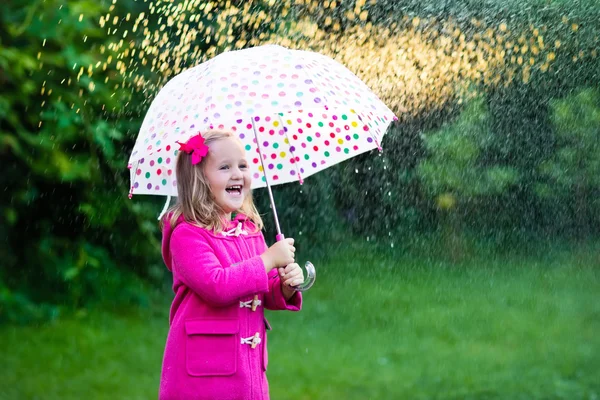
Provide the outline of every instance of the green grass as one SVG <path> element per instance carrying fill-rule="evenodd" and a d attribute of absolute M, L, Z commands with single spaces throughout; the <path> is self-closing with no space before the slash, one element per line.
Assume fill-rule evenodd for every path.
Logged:
<path fill-rule="evenodd" d="M 269 312 L 268 316 L 274 329 L 269 336 L 270 360 L 268 375 L 273 399 L 594 399 L 600 397 L 600 253 L 554 252 L 543 256 L 477 257 L 455 264 L 395 253 L 364 245 L 340 251 L 316 264 L 319 275 L 316 286 L 305 294 L 305 309 L 300 313 Z M 0 330 L 0 399 L 148 399 L 156 397 L 163 347 L 167 329 L 167 304 L 155 309 L 123 312 L 92 311 L 89 315 L 69 318 L 39 327 L 5 327 Z"/>

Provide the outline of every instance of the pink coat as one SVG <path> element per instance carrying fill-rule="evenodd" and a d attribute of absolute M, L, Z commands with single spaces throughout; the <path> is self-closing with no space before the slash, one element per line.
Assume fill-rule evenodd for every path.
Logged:
<path fill-rule="evenodd" d="M 296 293 L 287 303 L 282 293 L 280 280 L 276 268 L 267 275 L 260 255 L 268 248 L 261 232 L 251 233 L 255 225 L 243 215 L 237 215 L 229 228 L 239 227 L 237 234 L 232 231 L 229 236 L 214 233 L 181 220 L 173 230 L 166 223 L 163 233 L 162 249 L 164 261 L 173 274 L 175 296 L 170 311 L 170 324 L 163 361 L 159 393 L 159 400 L 242 400 L 269 399 L 268 384 L 265 373 L 268 363 L 266 330 L 270 328 L 264 316 L 264 309 L 300 311 L 302 301 L 301 293 Z M 252 310 L 252 303 L 256 294 L 261 303 Z"/>

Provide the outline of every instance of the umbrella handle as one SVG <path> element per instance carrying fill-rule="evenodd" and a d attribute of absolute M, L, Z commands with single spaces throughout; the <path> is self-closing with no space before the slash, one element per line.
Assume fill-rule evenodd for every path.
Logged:
<path fill-rule="evenodd" d="M 309 260 L 305 264 L 306 273 L 306 277 L 304 281 L 301 285 L 291 287 L 296 291 L 302 292 L 306 291 L 312 287 L 316 279 L 316 271 L 314 266 Z M 283 234 L 279 234 L 276 236 L 276 240 L 279 241 L 283 240 L 285 238 Z"/>
<path fill-rule="evenodd" d="M 302 292 L 306 291 L 312 287 L 316 279 L 316 271 L 314 265 L 309 261 L 305 262 L 305 267 L 307 275 L 305 280 L 304 281 L 301 285 L 295 286 L 292 288 L 296 291 Z"/>

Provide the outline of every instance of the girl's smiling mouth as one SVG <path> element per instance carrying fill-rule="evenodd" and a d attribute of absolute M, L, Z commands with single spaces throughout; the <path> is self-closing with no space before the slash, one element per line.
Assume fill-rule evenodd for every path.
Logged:
<path fill-rule="evenodd" d="M 243 186 L 241 185 L 232 185 L 225 188 L 228 194 L 232 194 L 237 196 L 242 194 L 242 190 Z"/>

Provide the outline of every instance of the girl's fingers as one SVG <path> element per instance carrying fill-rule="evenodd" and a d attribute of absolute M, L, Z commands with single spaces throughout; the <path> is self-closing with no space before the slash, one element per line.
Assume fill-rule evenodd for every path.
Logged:
<path fill-rule="evenodd" d="M 281 277 L 282 282 L 286 285 L 291 286 L 299 285 L 304 281 L 303 272 L 297 263 L 292 262 L 285 267 L 279 268 L 279 274 Z"/>
<path fill-rule="evenodd" d="M 294 278 L 287 281 L 284 283 L 288 286 L 297 286 L 303 283 L 303 279 Z"/>
<path fill-rule="evenodd" d="M 300 279 L 300 283 L 303 282 L 303 275 L 302 271 L 298 268 L 299 269 L 295 269 L 289 273 L 284 275 L 282 278 L 286 284 L 291 281 Z"/>
<path fill-rule="evenodd" d="M 286 281 L 285 280 L 285 285 L 290 286 L 295 286 L 301 284 L 303 281 L 296 278 L 292 278 L 294 279 L 290 279 Z"/>
<path fill-rule="evenodd" d="M 293 263 L 291 263 L 285 267 L 284 272 L 287 274 L 295 270 L 300 270 L 299 264 L 291 262 Z"/>

